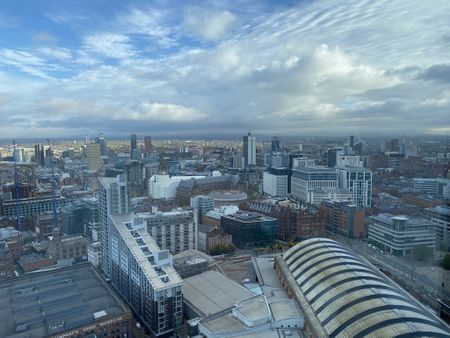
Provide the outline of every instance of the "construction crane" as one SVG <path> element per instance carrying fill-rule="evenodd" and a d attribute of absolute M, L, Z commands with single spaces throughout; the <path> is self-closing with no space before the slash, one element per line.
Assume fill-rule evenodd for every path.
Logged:
<path fill-rule="evenodd" d="M 17 165 L 17 150 L 15 140 L 13 140 L 13 149 L 14 169 L 14 174 L 15 194 L 15 201 L 16 221 L 16 226 L 17 230 L 20 230 L 20 196 L 19 177 Z"/>
<path fill-rule="evenodd" d="M 54 170 L 54 166 L 53 157 L 52 153 L 49 139 L 47 137 L 47 143 L 49 148 L 48 153 L 49 151 L 50 163 L 51 171 L 52 191 L 52 222 L 53 228 L 54 230 L 57 226 L 56 204 L 56 183 Z"/>

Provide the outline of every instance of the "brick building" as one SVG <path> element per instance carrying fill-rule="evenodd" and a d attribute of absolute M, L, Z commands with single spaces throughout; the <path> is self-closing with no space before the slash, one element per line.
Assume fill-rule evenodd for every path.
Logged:
<path fill-rule="evenodd" d="M 325 226 L 316 207 L 310 206 L 306 206 L 296 203 L 279 203 L 277 204 L 265 201 L 263 202 L 240 203 L 241 210 L 255 211 L 274 218 L 278 219 L 278 224 L 277 239 L 284 241 L 292 241 L 309 238 L 323 236 L 325 233 Z"/>
<path fill-rule="evenodd" d="M 362 208 L 351 204 L 347 201 L 323 201 L 320 207 L 320 214 L 325 224 L 328 231 L 351 238 L 362 238 L 367 237 L 367 229 L 365 221 L 365 210 Z"/>
<path fill-rule="evenodd" d="M 200 224 L 198 230 L 198 249 L 205 252 L 209 253 L 210 248 L 220 245 L 223 246 L 227 246 L 232 244 L 232 236 L 219 227 L 205 224 Z"/>

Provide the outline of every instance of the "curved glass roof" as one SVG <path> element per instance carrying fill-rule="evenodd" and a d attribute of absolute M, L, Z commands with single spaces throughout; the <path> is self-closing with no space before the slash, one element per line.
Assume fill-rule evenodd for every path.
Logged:
<path fill-rule="evenodd" d="M 327 238 L 314 238 L 302 242 L 294 246 L 285 253 L 283 259 L 301 291 L 329 337 L 450 337 L 449 327 L 426 309 L 417 301 L 364 260 L 337 242 Z"/>

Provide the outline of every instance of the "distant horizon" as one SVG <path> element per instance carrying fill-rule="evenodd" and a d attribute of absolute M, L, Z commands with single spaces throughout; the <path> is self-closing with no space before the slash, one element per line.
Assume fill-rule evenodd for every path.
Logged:
<path fill-rule="evenodd" d="M 238 135 L 220 136 L 215 137 L 211 136 L 198 137 L 191 136 L 179 137 L 181 136 L 173 137 L 155 136 L 148 134 L 131 133 L 126 135 L 108 135 L 103 133 L 107 141 L 129 141 L 131 134 L 136 134 L 139 141 L 143 141 L 144 137 L 149 136 L 156 141 L 231 141 L 242 142 L 242 138 L 247 134 Z M 307 139 L 316 139 L 324 141 L 330 141 L 345 142 L 350 135 L 315 135 L 317 136 L 310 135 L 298 136 L 278 134 L 271 135 L 265 134 L 251 133 L 256 137 L 257 141 L 270 142 L 273 136 L 277 136 L 282 141 L 299 141 Z M 381 140 L 400 139 L 404 137 L 415 139 L 419 138 L 423 138 L 427 140 L 441 140 L 446 138 L 450 139 L 450 135 L 436 135 L 432 134 L 412 135 L 405 134 L 399 135 L 371 135 L 362 136 L 355 134 L 351 134 L 360 139 L 365 140 Z M 50 141 L 63 142 L 84 141 L 87 135 L 77 135 L 79 136 L 57 137 L 50 138 Z M 18 143 L 47 143 L 46 138 L 26 138 L 21 137 L 13 139 Z M 12 144 L 12 139 L 4 138 L 0 138 L 0 145 Z M 89 135 L 91 143 L 92 141 L 93 143 L 98 135 Z"/>

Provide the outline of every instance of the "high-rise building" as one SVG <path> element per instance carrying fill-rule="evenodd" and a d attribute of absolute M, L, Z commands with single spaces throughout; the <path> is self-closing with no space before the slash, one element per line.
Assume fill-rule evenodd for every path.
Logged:
<path fill-rule="evenodd" d="M 355 137 L 354 135 L 350 135 L 348 139 L 348 145 L 350 148 L 351 150 L 355 144 Z"/>
<path fill-rule="evenodd" d="M 107 150 L 106 139 L 105 137 L 101 132 L 98 137 L 95 138 L 95 143 L 96 143 L 100 145 L 100 156 L 107 156 Z"/>
<path fill-rule="evenodd" d="M 109 246 L 109 232 L 111 220 L 109 216 L 116 215 L 126 214 L 130 212 L 130 202 L 128 194 L 128 187 L 124 175 L 119 175 L 115 178 L 109 177 L 100 177 L 99 212 L 99 239 L 101 243 L 101 251 L 100 268 L 105 276 L 109 277 L 110 273 L 110 263 L 108 258 Z"/>
<path fill-rule="evenodd" d="M 130 157 L 131 159 L 135 159 L 138 157 L 137 142 L 137 135 L 135 134 L 131 134 L 130 137 Z"/>
<path fill-rule="evenodd" d="M 87 167 L 89 171 L 97 171 L 101 168 L 100 149 L 100 144 L 92 143 L 86 145 L 86 151 Z"/>
<path fill-rule="evenodd" d="M 337 174 L 337 178 L 339 183 L 338 187 L 342 189 L 349 190 L 351 193 L 352 199 L 352 203 L 358 206 L 363 207 L 370 207 L 372 198 L 372 172 L 370 169 L 362 167 L 340 167 L 336 169 Z"/>
<path fill-rule="evenodd" d="M 243 157 L 242 153 L 239 151 L 234 151 L 232 155 L 231 154 L 230 162 L 231 168 L 236 169 L 242 169 L 244 168 Z"/>
<path fill-rule="evenodd" d="M 273 136 L 271 143 L 271 151 L 274 152 L 281 152 L 280 141 L 278 137 L 277 136 Z"/>
<path fill-rule="evenodd" d="M 330 168 L 334 168 L 336 165 L 338 156 L 343 156 L 344 154 L 344 150 L 341 148 L 332 148 L 327 151 L 327 166 Z"/>
<path fill-rule="evenodd" d="M 109 232 L 110 246 L 108 252 L 108 257 L 110 265 L 110 274 L 111 284 L 133 311 L 140 321 L 151 333 L 152 337 L 166 337 L 173 336 L 173 331 L 182 325 L 183 315 L 183 297 L 182 292 L 183 282 L 172 266 L 172 256 L 168 250 L 161 250 L 147 231 L 145 221 L 130 214 L 117 214 L 109 216 L 110 223 Z"/>
<path fill-rule="evenodd" d="M 34 146 L 34 151 L 35 163 L 39 166 L 44 166 L 44 149 L 42 145 L 38 144 L 37 144 L 35 145 Z"/>
<path fill-rule="evenodd" d="M 144 139 L 144 151 L 146 154 L 147 155 L 151 153 L 153 149 L 152 144 L 152 140 L 150 136 L 145 136 Z"/>
<path fill-rule="evenodd" d="M 248 135 L 243 137 L 243 147 L 244 163 L 244 167 L 248 167 L 252 165 L 256 165 L 256 139 L 249 131 Z"/>
<path fill-rule="evenodd" d="M 128 185 L 128 192 L 131 198 L 138 197 L 142 197 L 144 194 L 144 184 L 143 165 L 140 161 L 133 160 L 126 164 L 124 168 L 124 172 L 126 176 L 126 180 Z"/>

